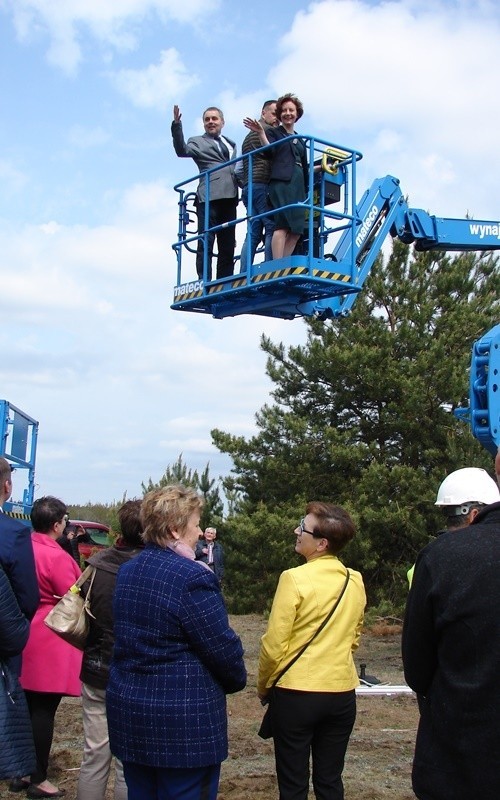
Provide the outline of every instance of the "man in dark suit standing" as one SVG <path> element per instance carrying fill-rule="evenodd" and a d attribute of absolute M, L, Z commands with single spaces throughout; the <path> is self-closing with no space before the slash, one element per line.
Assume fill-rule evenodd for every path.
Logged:
<path fill-rule="evenodd" d="M 216 541 L 217 532 L 215 527 L 206 527 L 204 534 L 204 539 L 199 541 L 196 545 L 195 552 L 195 556 L 196 560 L 200 560 L 207 564 L 215 574 L 222 586 L 224 575 L 224 562 L 222 545 Z"/>
<path fill-rule="evenodd" d="M 31 536 L 31 526 L 22 523 L 3 513 L 3 505 L 10 497 L 12 493 L 12 471 L 11 464 L 4 458 L 0 456 L 0 562 L 9 580 L 21 610 L 26 617 L 31 620 L 34 615 L 39 603 L 39 592 L 35 568 Z M 10 660 L 11 666 L 18 674 L 20 670 L 21 660 L 19 656 Z"/>
<path fill-rule="evenodd" d="M 269 203 L 269 183 L 272 163 L 269 153 L 253 156 L 250 171 L 250 160 L 245 159 L 241 165 L 242 169 L 242 200 L 247 210 L 250 215 L 260 215 L 271 211 Z M 255 254 L 264 233 L 264 261 L 272 261 L 272 238 L 274 230 L 274 218 L 270 215 L 254 220 L 249 220 L 247 234 L 241 251 L 240 272 L 246 272 L 248 264 L 248 253 L 250 256 L 250 264 L 253 264 Z M 276 100 L 267 100 L 262 107 L 260 122 L 264 129 L 278 126 L 278 121 L 276 115 Z M 259 136 L 255 131 L 250 131 L 242 142 L 242 156 L 261 147 Z M 248 199 L 248 189 L 249 181 L 252 185 L 252 206 L 249 210 Z M 247 245 L 250 237 L 250 246 Z"/>
<path fill-rule="evenodd" d="M 419 800 L 472 800 L 497 800 L 500 782 L 500 693 L 498 689 L 498 677 L 500 673 L 500 617 L 498 610 L 500 595 L 500 502 L 495 502 L 480 510 L 470 525 L 459 530 L 444 533 L 424 548 L 418 556 L 404 620 L 402 650 L 405 676 L 408 683 L 419 695 L 420 719 L 417 735 L 412 775 L 413 789 Z M 497 479 L 500 486 L 500 451 L 496 460 Z"/>
<path fill-rule="evenodd" d="M 202 234 L 207 229 L 236 220 L 236 210 L 238 202 L 238 188 L 233 165 L 223 166 L 225 162 L 236 157 L 236 147 L 234 142 L 221 134 L 224 123 L 223 111 L 215 107 L 208 107 L 203 114 L 204 135 L 191 137 L 185 143 L 179 107 L 175 105 L 173 110 L 172 135 L 174 148 L 178 157 L 192 157 L 201 173 L 220 166 L 206 178 L 200 178 L 197 193 L 198 234 Z M 235 225 L 229 225 L 214 233 L 207 234 L 207 280 L 211 280 L 211 264 L 214 242 L 217 237 L 217 279 L 232 275 L 234 267 L 235 233 Z M 197 246 L 196 266 L 198 277 L 203 279 L 204 241 L 199 238 Z M 208 226 L 205 225 L 207 199 L 208 199 Z M 209 189 L 207 198 L 207 184 Z"/>

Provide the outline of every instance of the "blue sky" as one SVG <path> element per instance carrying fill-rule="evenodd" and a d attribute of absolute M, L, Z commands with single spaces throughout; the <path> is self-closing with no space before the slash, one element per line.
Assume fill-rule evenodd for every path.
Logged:
<path fill-rule="evenodd" d="M 306 109 L 299 130 L 363 151 L 358 194 L 376 177 L 389 173 L 397 176 L 412 205 L 443 216 L 498 219 L 499 152 L 500 10 L 494 1 L 379 2 L 340 0 L 241 3 L 229 0 L 0 0 L 0 262 L 1 266 L 0 395 L 40 421 L 36 495 L 54 493 L 68 502 L 109 501 L 139 494 L 141 481 L 158 478 L 181 451 L 190 466 L 201 468 L 210 460 L 213 475 L 227 473 L 231 463 L 211 446 L 210 428 L 249 436 L 254 430 L 254 414 L 269 398 L 270 385 L 259 343 L 262 331 L 288 344 L 305 342 L 305 324 L 243 317 L 221 321 L 169 310 L 176 268 L 171 247 L 176 231 L 176 199 L 172 185 L 196 172 L 190 161 L 176 158 L 171 147 L 170 124 L 173 103 L 180 104 L 186 135 L 201 133 L 200 112 L 211 103 L 222 106 L 226 119 L 225 133 L 240 144 L 245 134 L 241 118 L 258 113 L 263 100 L 290 90 L 298 93 Z"/>

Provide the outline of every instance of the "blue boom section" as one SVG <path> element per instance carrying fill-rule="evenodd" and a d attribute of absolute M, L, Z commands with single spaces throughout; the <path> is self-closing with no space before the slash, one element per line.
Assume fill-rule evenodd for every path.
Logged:
<path fill-rule="evenodd" d="M 308 136 L 302 136 L 309 150 L 309 163 L 315 166 L 310 172 L 306 202 L 291 204 L 283 208 L 299 207 L 304 209 L 305 225 L 301 251 L 286 258 L 266 262 L 258 255 L 255 263 L 242 272 L 222 279 L 207 281 L 209 272 L 205 247 L 204 279 L 195 278 L 195 254 L 197 242 L 220 230 L 222 226 L 207 228 L 198 235 L 195 203 L 197 182 L 203 180 L 208 198 L 205 210 L 205 222 L 209 217 L 209 177 L 222 166 L 191 178 L 175 187 L 179 195 L 179 222 L 177 242 L 173 246 L 177 261 L 177 274 L 172 309 L 209 314 L 218 319 L 241 314 L 254 314 L 289 319 L 299 316 L 334 317 L 348 313 L 364 283 L 387 236 L 397 237 L 406 244 L 414 244 L 417 250 L 480 251 L 500 249 L 500 221 L 455 219 L 432 216 L 421 209 L 410 209 L 401 191 L 398 179 L 389 175 L 375 180 L 358 201 L 356 190 L 356 164 L 363 157 L 358 151 Z M 250 213 L 226 224 L 234 225 L 243 239 L 248 223 L 263 216 Z M 246 159 L 250 175 L 255 155 L 279 146 L 283 142 L 277 142 L 233 160 L 234 165 Z M 253 208 L 251 183 L 249 189 L 249 209 Z M 239 269 L 240 259 L 236 256 L 234 269 Z"/>
<path fill-rule="evenodd" d="M 474 344 L 471 361 L 469 395 L 469 408 L 457 408 L 454 413 L 457 417 L 470 424 L 473 434 L 478 440 L 491 454 L 495 455 L 500 444 L 500 325 L 496 325 Z"/>
<path fill-rule="evenodd" d="M 9 512 L 14 516 L 29 516 L 34 497 L 35 465 L 39 423 L 24 412 L 5 400 L 0 400 L 0 455 L 8 460 L 15 470 L 25 474 L 27 485 L 23 492 L 23 501 L 14 501 L 10 500 L 4 503 L 4 511 Z M 13 483 L 16 491 L 17 478 Z"/>

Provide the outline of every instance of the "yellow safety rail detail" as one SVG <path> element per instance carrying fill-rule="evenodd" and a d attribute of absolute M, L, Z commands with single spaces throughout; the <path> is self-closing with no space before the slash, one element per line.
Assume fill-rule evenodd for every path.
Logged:
<path fill-rule="evenodd" d="M 330 147 L 324 151 L 322 159 L 322 169 L 330 174 L 337 175 L 339 163 L 349 158 L 351 154 L 338 148 Z"/>

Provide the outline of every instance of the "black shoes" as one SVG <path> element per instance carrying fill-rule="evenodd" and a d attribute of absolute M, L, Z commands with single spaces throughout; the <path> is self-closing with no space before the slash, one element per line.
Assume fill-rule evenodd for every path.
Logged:
<path fill-rule="evenodd" d="M 27 790 L 29 786 L 29 781 L 26 781 L 19 777 L 17 777 L 12 779 L 10 783 L 8 788 L 10 792 L 19 793 L 17 792 L 22 792 Z"/>
<path fill-rule="evenodd" d="M 18 777 L 12 779 L 8 787 L 10 792 L 18 793 L 21 792 L 26 792 L 27 797 L 36 800 L 43 798 L 57 798 L 62 797 L 66 794 L 66 789 L 59 789 L 55 792 L 49 792 L 39 788 L 39 787 L 26 781 Z"/>
<path fill-rule="evenodd" d="M 58 798 L 64 796 L 66 792 L 65 789 L 60 789 L 55 792 L 48 792 L 39 788 L 31 783 L 27 789 L 27 797 L 32 799 L 45 798 Z"/>

